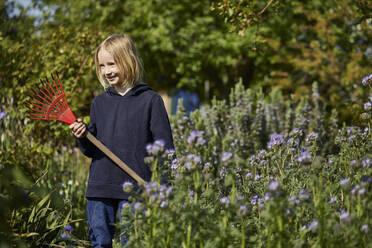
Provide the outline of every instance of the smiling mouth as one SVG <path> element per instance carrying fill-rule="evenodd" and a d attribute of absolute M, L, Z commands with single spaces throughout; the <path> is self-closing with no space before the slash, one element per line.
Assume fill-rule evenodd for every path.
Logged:
<path fill-rule="evenodd" d="M 115 79 L 117 77 L 114 76 L 112 77 L 106 77 L 107 80 L 111 81 Z"/>

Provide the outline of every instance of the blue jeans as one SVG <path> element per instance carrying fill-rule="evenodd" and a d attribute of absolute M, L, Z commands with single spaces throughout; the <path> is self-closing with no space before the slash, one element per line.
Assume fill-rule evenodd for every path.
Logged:
<path fill-rule="evenodd" d="M 122 218 L 121 214 L 123 203 L 131 203 L 127 200 L 125 200 L 106 198 L 87 198 L 87 213 L 89 236 L 93 247 L 103 247 L 112 248 L 112 239 L 114 238 L 116 217 L 118 215 L 120 221 Z M 124 248 L 128 240 L 126 233 L 121 233 L 121 244 Z"/>

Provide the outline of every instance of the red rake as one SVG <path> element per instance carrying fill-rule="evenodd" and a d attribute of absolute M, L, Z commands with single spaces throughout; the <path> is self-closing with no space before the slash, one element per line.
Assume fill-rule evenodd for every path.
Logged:
<path fill-rule="evenodd" d="M 69 107 L 66 100 L 66 96 L 63 90 L 59 76 L 56 71 L 56 75 L 58 80 L 58 85 L 52 74 L 52 82 L 49 82 L 48 78 L 46 77 L 45 81 L 40 79 L 41 83 L 43 87 L 38 89 L 37 91 L 33 90 L 34 95 L 29 95 L 34 102 L 28 101 L 29 114 L 29 119 L 54 120 L 58 120 L 65 123 L 70 125 L 76 121 L 76 117 L 75 116 Z M 145 183 L 145 181 L 135 172 L 121 160 L 105 146 L 98 140 L 87 130 L 86 136 L 90 141 L 113 161 L 127 173 L 139 183 Z"/>

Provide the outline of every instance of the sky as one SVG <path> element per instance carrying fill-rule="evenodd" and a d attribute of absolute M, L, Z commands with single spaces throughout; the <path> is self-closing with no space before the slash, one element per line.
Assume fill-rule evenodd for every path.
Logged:
<path fill-rule="evenodd" d="M 9 0 L 6 2 L 12 2 L 17 3 L 23 6 L 24 7 L 31 6 L 32 4 L 31 0 Z M 36 16 L 40 16 L 42 12 L 36 9 L 31 8 L 28 12 L 29 15 Z M 16 8 L 10 13 L 10 16 L 18 15 L 20 11 L 18 8 Z"/>

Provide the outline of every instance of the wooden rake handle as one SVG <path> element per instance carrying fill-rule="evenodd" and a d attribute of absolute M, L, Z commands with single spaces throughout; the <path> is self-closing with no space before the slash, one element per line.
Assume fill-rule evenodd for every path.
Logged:
<path fill-rule="evenodd" d="M 97 139 L 88 131 L 87 132 L 86 137 L 98 148 L 114 162 L 120 167 L 134 179 L 140 184 L 145 184 L 145 181 L 134 171 L 112 152 L 103 144 Z"/>

